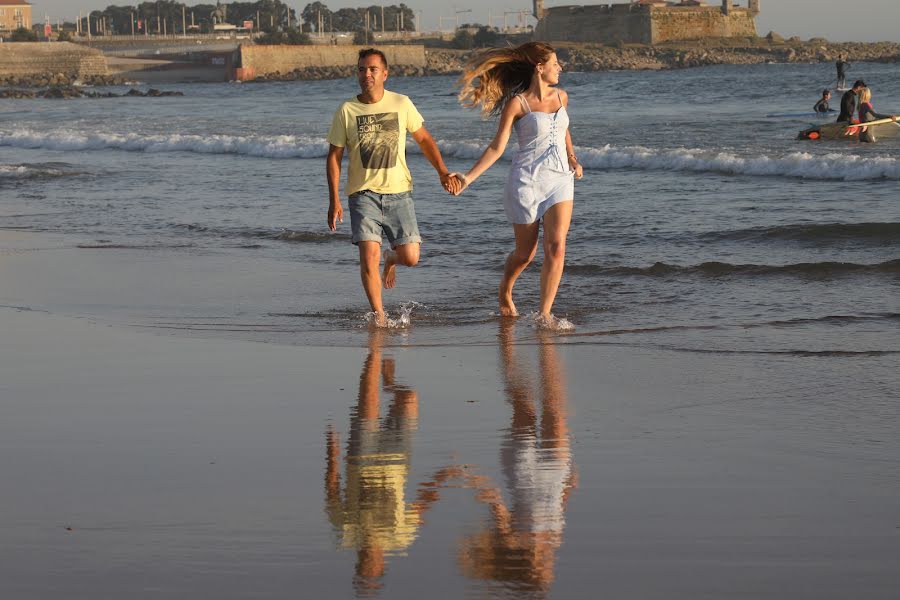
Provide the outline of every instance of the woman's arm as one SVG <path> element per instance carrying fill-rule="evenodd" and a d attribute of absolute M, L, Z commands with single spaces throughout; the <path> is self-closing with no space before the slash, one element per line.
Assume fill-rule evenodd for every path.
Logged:
<path fill-rule="evenodd" d="M 566 151 L 569 166 L 571 171 L 575 173 L 575 178 L 580 179 L 583 175 L 583 168 L 578 162 L 570 132 L 568 128 L 565 135 Z M 568 96 L 566 92 L 560 90 L 561 99 L 563 106 L 568 107 Z"/>
<path fill-rule="evenodd" d="M 876 120 L 887 119 L 894 119 L 896 122 L 897 118 L 896 117 L 892 115 L 879 113 L 875 111 L 873 110 L 875 109 L 870 109 L 870 112 L 872 115 Z"/>
<path fill-rule="evenodd" d="M 503 155 L 511 133 L 513 123 L 517 117 L 525 113 L 519 101 L 510 99 L 502 111 L 497 131 L 492 141 L 471 169 L 464 175 L 463 184 L 463 189 L 472 183 L 487 170 Z"/>

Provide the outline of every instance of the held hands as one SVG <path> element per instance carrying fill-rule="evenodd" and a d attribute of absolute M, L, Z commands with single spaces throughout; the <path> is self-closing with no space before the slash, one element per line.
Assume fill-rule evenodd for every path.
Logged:
<path fill-rule="evenodd" d="M 331 231 L 336 231 L 336 224 L 338 221 L 343 224 L 343 209 L 341 203 L 332 201 L 328 210 L 328 226 Z"/>
<path fill-rule="evenodd" d="M 439 175 L 443 187 L 447 192 L 453 195 L 459 195 L 464 187 L 463 183 L 459 178 L 457 173 L 447 173 Z"/>
<path fill-rule="evenodd" d="M 456 191 L 448 189 L 448 192 L 456 196 L 460 195 L 469 185 L 470 182 L 467 179 L 462 173 L 457 172 L 453 172 L 448 175 L 456 182 L 457 187 Z"/>

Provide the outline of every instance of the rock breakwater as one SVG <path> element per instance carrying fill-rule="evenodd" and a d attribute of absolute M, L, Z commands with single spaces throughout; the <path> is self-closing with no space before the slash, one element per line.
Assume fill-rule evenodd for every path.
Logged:
<path fill-rule="evenodd" d="M 587 72 L 592 71 L 677 69 L 726 64 L 797 63 L 835 62 L 840 53 L 846 54 L 850 61 L 900 62 L 900 44 L 891 42 L 875 43 L 833 43 L 823 40 L 770 42 L 764 38 L 752 39 L 743 44 L 709 40 L 686 43 L 646 46 L 635 45 L 607 46 L 572 44 L 557 45 L 557 54 L 568 70 Z M 432 75 L 461 73 L 465 63 L 475 55 L 478 51 L 442 50 L 428 49 L 426 73 Z"/>
<path fill-rule="evenodd" d="M 45 90 L 13 89 L 0 90 L 0 99 L 36 99 L 40 98 L 51 99 L 94 98 L 135 97 L 155 97 L 184 96 L 183 92 L 177 91 L 162 91 L 151 88 L 144 92 L 133 88 L 122 94 L 110 92 L 94 92 L 71 86 L 53 87 Z"/>
<path fill-rule="evenodd" d="M 95 75 L 82 77 L 72 74 L 58 73 L 54 74 L 28 75 L 0 75 L 0 87 L 16 87 L 37 88 L 79 86 L 103 86 L 122 85 L 126 84 L 126 80 L 120 77 L 105 75 Z"/>

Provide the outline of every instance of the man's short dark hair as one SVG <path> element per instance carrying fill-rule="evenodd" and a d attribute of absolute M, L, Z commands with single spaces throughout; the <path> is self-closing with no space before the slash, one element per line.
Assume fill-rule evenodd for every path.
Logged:
<path fill-rule="evenodd" d="M 862 80 L 858 80 L 854 82 L 853 87 L 853 88 L 862 87 L 866 87 L 866 83 Z"/>
<path fill-rule="evenodd" d="M 358 55 L 358 61 L 366 58 L 373 55 L 379 56 L 386 70 L 388 63 L 385 54 L 381 51 L 375 48 L 367 48 L 359 50 Z"/>

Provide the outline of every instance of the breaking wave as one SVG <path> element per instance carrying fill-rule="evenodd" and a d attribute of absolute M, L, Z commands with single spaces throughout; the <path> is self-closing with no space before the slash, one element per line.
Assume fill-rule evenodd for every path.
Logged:
<path fill-rule="evenodd" d="M 854 181 L 883 179 L 900 180 L 900 160 L 888 157 L 866 157 L 836 153 L 818 155 L 802 152 L 795 152 L 779 157 L 760 156 L 754 157 L 743 157 L 732 153 L 686 149 L 658 150 L 642 148 L 629 148 L 617 149 L 608 145 L 599 149 L 582 148 L 578 150 L 581 162 L 588 169 L 607 169 L 630 168 L 642 170 L 654 170 L 721 173 L 730 175 L 775 176 L 809 179 Z"/>
<path fill-rule="evenodd" d="M 579 147 L 578 152 L 583 166 L 589 170 L 630 169 L 757 176 L 791 177 L 807 179 L 855 181 L 884 179 L 900 181 L 900 160 L 888 157 L 854 155 L 839 153 L 820 155 L 803 152 L 796 152 L 781 156 L 740 156 L 733 153 L 694 149 L 654 149 L 639 147 L 614 147 L 607 145 L 599 148 Z M 58 130 L 46 132 L 21 129 L 0 133 L 0 146 L 70 151 L 101 150 L 117 150 L 133 152 L 187 152 L 205 154 L 229 154 L 274 159 L 319 158 L 326 156 L 328 145 L 324 138 L 292 135 L 256 136 L 175 134 L 148 135 L 133 133 L 87 133 Z M 485 148 L 485 142 L 441 141 L 438 146 L 446 157 L 475 160 Z M 420 153 L 417 144 L 411 143 L 406 146 L 410 153 Z M 512 156 L 514 144 L 510 144 L 505 154 L 507 160 Z"/>
<path fill-rule="evenodd" d="M 43 149 L 69 151 L 104 150 L 112 149 L 133 152 L 159 153 L 164 152 L 188 152 L 204 154 L 232 154 L 265 158 L 309 158 L 324 157 L 327 152 L 327 142 L 302 136 L 248 136 L 175 134 L 159 135 L 100 133 L 81 133 L 64 131 L 38 132 L 27 130 L 16 130 L 11 132 L 0 133 L 0 145 L 31 149 Z"/>
<path fill-rule="evenodd" d="M 716 241 L 793 241 L 809 243 L 825 242 L 830 243 L 849 241 L 878 244 L 900 243 L 900 222 L 872 222 L 868 223 L 811 223 L 711 232 L 700 235 L 702 239 Z"/>
<path fill-rule="evenodd" d="M 240 227 L 232 228 L 224 228 L 210 227 L 193 224 L 178 224 L 172 226 L 176 229 L 204 235 L 225 238 L 237 238 L 281 241 L 299 243 L 328 243 L 338 241 L 350 241 L 350 234 L 326 231 L 301 231 L 283 228 L 276 228 L 272 229 Z"/>
<path fill-rule="evenodd" d="M 49 178 L 62 177 L 71 174 L 62 163 L 39 163 L 35 164 L 28 164 L 8 165 L 0 164 L 0 180 L 12 180 Z"/>
<path fill-rule="evenodd" d="M 900 258 L 875 264 L 862 264 L 843 262 L 833 262 L 801 263 L 782 265 L 744 264 L 734 264 L 711 261 L 695 265 L 683 266 L 657 262 L 648 267 L 629 267 L 625 266 L 607 267 L 596 265 L 566 265 L 566 273 L 583 275 L 665 277 L 691 275 L 711 277 L 746 276 L 778 276 L 823 277 L 862 274 L 885 274 L 900 275 Z"/>

